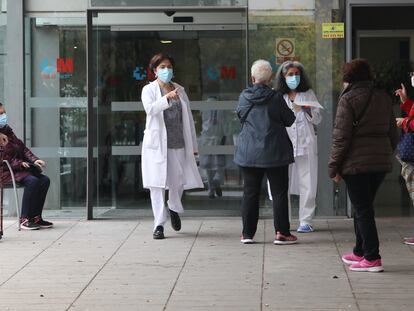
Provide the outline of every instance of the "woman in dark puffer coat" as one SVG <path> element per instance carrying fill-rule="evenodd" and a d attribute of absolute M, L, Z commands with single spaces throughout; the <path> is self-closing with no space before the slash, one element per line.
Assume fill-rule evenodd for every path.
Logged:
<path fill-rule="evenodd" d="M 351 265 L 349 270 L 358 271 L 378 272 L 383 271 L 379 249 L 379 243 L 374 214 L 373 204 L 376 193 L 386 174 L 392 167 L 391 157 L 396 147 L 398 136 L 390 98 L 383 92 L 373 88 L 373 80 L 369 64 L 364 59 L 355 59 L 343 66 L 343 80 L 345 88 L 340 97 L 334 125 L 331 155 L 329 162 L 329 175 L 337 183 L 343 178 L 347 186 L 348 193 L 353 207 L 356 242 L 353 252 L 342 256 L 343 262 Z"/>

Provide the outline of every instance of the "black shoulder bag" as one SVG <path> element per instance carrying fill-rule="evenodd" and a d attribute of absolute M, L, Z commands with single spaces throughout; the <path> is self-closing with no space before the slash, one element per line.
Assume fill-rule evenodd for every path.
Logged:
<path fill-rule="evenodd" d="M 247 117 L 254 106 L 254 104 L 251 104 L 251 105 L 246 112 L 240 119 L 241 124 L 243 125 L 247 118 Z"/>
<path fill-rule="evenodd" d="M 355 120 L 353 122 L 353 130 L 356 130 L 367 109 L 371 100 L 372 96 L 374 92 L 374 89 L 372 88 L 370 88 L 370 92 L 367 100 L 365 105 L 363 109 L 359 115 L 357 119 L 356 117 Z"/>

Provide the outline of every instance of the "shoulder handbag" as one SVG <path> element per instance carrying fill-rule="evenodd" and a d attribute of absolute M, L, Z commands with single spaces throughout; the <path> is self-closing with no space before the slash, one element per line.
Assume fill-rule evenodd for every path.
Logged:
<path fill-rule="evenodd" d="M 398 151 L 400 158 L 403 162 L 414 162 L 414 133 L 410 131 L 410 124 L 412 121 L 412 119 L 409 119 L 407 123 L 408 131 L 407 133 L 403 134 L 400 141 L 397 146 Z"/>
<path fill-rule="evenodd" d="M 251 104 L 251 105 L 246 112 L 240 119 L 241 124 L 243 125 L 247 118 L 247 117 L 254 106 L 254 104 Z"/>
<path fill-rule="evenodd" d="M 363 109 L 359 115 L 353 122 L 353 128 L 355 131 L 358 126 L 368 107 L 372 97 L 374 90 L 371 86 L 369 95 L 365 105 Z"/>

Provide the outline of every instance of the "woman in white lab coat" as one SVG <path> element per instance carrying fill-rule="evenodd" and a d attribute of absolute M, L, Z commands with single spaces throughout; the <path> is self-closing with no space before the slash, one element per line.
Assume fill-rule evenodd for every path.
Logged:
<path fill-rule="evenodd" d="M 312 222 L 316 206 L 316 198 L 318 174 L 317 138 L 315 134 L 314 126 L 320 123 L 322 118 L 320 112 L 320 108 L 322 108 L 310 86 L 302 64 L 296 61 L 286 61 L 280 66 L 276 75 L 275 90 L 281 91 L 287 104 L 295 113 L 296 119 L 293 125 L 286 129 L 293 145 L 295 162 L 291 164 L 290 173 L 290 183 L 289 192 L 300 196 L 299 201 L 299 219 L 300 223 L 297 232 L 306 233 L 313 231 Z"/>
<path fill-rule="evenodd" d="M 203 188 L 203 184 L 196 165 L 195 156 L 198 153 L 194 123 L 188 97 L 183 87 L 176 83 L 172 82 L 174 60 L 169 56 L 159 53 L 150 60 L 150 68 L 156 76 L 156 80 L 143 87 L 141 98 L 147 116 L 142 147 L 142 175 L 144 188 L 150 189 L 151 203 L 154 216 L 154 224 L 153 239 L 164 239 L 164 226 L 169 212 L 173 229 L 177 231 L 181 230 L 181 221 L 179 215 L 184 211 L 181 200 L 183 190 L 195 188 Z M 168 208 L 165 203 L 165 189 L 169 189 Z"/>

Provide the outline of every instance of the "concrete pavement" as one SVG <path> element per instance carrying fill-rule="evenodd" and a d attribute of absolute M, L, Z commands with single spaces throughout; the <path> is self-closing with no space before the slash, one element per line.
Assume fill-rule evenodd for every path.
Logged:
<path fill-rule="evenodd" d="M 106 220 L 86 221 L 74 219 L 68 220 L 55 220 L 55 229 L 17 232 L 14 220 L 6 220 L 5 234 L 0 243 L 0 310 L 91 310 L 95 311 L 164 310 L 180 311 L 185 310 L 349 310 L 414 310 L 414 248 L 401 243 L 403 236 L 414 234 L 414 218 L 381 218 L 377 220 L 381 242 L 381 254 L 383 258 L 385 273 L 365 273 L 351 272 L 341 263 L 340 254 L 352 250 L 353 234 L 352 220 L 346 219 L 315 220 L 316 232 L 309 234 L 298 234 L 300 244 L 287 246 L 276 246 L 272 244 L 274 235 L 271 219 L 260 220 L 255 245 L 242 245 L 239 241 L 241 226 L 239 218 L 222 218 L 183 218 L 183 230 L 177 233 L 166 225 L 166 240 L 152 240 L 152 218 L 146 218 L 134 221 L 118 221 Z M 297 223 L 293 222 L 291 228 L 296 228 Z"/>

